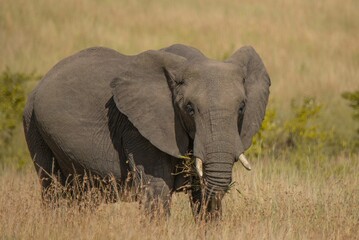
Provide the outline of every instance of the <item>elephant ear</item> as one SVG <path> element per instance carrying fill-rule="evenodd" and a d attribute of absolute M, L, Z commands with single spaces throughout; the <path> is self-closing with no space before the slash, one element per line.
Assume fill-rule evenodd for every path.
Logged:
<path fill-rule="evenodd" d="M 132 57 L 132 60 L 125 66 L 126 70 L 117 78 L 112 81 L 111 86 L 114 100 L 118 109 L 125 114 L 134 126 L 138 129 L 141 134 L 155 146 L 162 151 L 175 157 L 186 154 L 189 142 L 187 134 L 182 127 L 181 122 L 174 110 L 171 91 L 169 87 L 168 78 L 169 73 L 173 76 L 179 75 L 181 71 L 181 66 L 186 62 L 185 58 L 169 53 L 151 50 Z"/>
<path fill-rule="evenodd" d="M 226 61 L 238 65 L 242 70 L 244 78 L 244 87 L 246 95 L 246 105 L 244 115 L 239 124 L 238 128 L 244 149 L 247 150 L 251 145 L 253 136 L 258 132 L 260 128 L 265 115 L 266 106 L 268 101 L 269 93 L 269 89 L 271 82 L 265 67 L 260 57 L 253 48 L 249 46 L 244 46 L 237 51 Z"/>

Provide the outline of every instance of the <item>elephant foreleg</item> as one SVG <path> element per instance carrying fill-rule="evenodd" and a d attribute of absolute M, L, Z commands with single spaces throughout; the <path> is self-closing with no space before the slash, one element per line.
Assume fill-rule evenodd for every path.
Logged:
<path fill-rule="evenodd" d="M 170 205 L 171 195 L 174 188 L 174 183 L 175 177 L 173 174 L 175 170 L 176 161 L 170 156 L 162 152 L 156 148 L 144 138 L 136 130 L 128 131 L 125 136 L 124 143 L 125 151 L 127 156 L 127 160 L 131 173 L 134 177 L 134 186 L 137 186 L 138 190 L 137 190 L 140 200 L 141 207 L 143 207 L 146 213 L 152 218 L 156 216 L 163 216 L 168 217 L 170 213 Z"/>
<path fill-rule="evenodd" d="M 151 219 L 155 217 L 164 217 L 168 218 L 170 214 L 170 207 L 171 193 L 170 189 L 163 179 L 159 178 L 153 178 L 144 186 L 143 193 L 142 202 L 144 209 L 146 213 Z"/>

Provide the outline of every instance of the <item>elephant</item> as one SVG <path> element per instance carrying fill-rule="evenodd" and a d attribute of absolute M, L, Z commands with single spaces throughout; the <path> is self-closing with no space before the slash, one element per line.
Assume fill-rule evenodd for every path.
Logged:
<path fill-rule="evenodd" d="M 117 188 L 123 193 L 127 182 L 132 182 L 130 189 L 136 188 L 135 193 L 146 213 L 152 214 L 161 208 L 167 217 L 170 213 L 170 203 L 172 194 L 177 191 L 191 190 L 189 195 L 194 217 L 220 218 L 222 210 L 221 202 L 232 181 L 232 172 L 235 162 L 239 161 L 250 171 L 251 166 L 243 153 L 251 146 L 253 136 L 258 132 L 265 115 L 271 81 L 262 60 L 253 47 L 243 46 L 225 61 L 219 61 L 208 58 L 196 48 L 180 44 L 175 44 L 159 50 L 150 50 L 131 56 L 122 54 L 112 49 L 101 47 L 88 48 L 62 60 L 51 69 L 29 95 L 23 114 L 23 123 L 27 144 L 41 184 L 42 198 L 55 179 L 64 185 L 71 184 L 74 176 L 96 176 L 103 179 L 110 177 L 115 180 Z M 189 163 L 190 173 L 177 170 Z"/>

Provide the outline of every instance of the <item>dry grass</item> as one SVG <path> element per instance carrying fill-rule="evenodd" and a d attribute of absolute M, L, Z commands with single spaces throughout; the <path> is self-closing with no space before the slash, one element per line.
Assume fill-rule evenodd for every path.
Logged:
<path fill-rule="evenodd" d="M 19 172 L 11 170 L 1 172 L 0 179 L 0 238 L 9 239 L 155 239 L 313 239 L 356 239 L 359 233 L 359 162 L 359 158 L 341 157 L 322 164 L 312 162 L 308 164 L 309 168 L 299 170 L 292 164 L 284 160 L 273 160 L 263 159 L 254 163 L 254 171 L 246 172 L 240 166 L 236 166 L 234 177 L 237 183 L 230 193 L 225 196 L 223 221 L 218 224 L 205 227 L 194 223 L 192 217 L 187 196 L 183 194 L 175 194 L 172 205 L 172 215 L 169 221 L 148 222 L 142 215 L 137 203 L 128 203 L 122 202 L 111 204 L 102 204 L 95 210 L 91 209 L 79 211 L 77 207 L 70 207 L 63 205 L 55 209 L 45 209 L 41 207 L 39 187 L 34 171 L 30 170 Z"/>

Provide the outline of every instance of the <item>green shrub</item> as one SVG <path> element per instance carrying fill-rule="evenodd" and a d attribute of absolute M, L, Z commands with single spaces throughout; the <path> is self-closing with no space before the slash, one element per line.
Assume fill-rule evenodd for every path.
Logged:
<path fill-rule="evenodd" d="M 21 116 L 25 103 L 25 94 L 23 86 L 24 82 L 28 80 L 28 76 L 12 72 L 8 69 L 0 75 L 0 134 L 2 140 L 0 144 L 7 144 L 11 138 L 15 129 L 21 120 Z"/>
<path fill-rule="evenodd" d="M 7 69 L 0 75 L 0 163 L 4 164 L 10 161 L 15 162 L 19 165 L 23 165 L 24 160 L 20 158 L 24 150 L 19 148 L 20 145 L 19 140 L 24 138 L 17 135 L 21 132 L 22 114 L 24 108 L 26 95 L 25 90 L 25 83 L 30 80 L 35 79 L 34 74 L 15 73 Z M 14 143 L 16 140 L 17 144 Z"/>
<path fill-rule="evenodd" d="M 253 138 L 253 143 L 249 151 L 250 155 L 255 156 L 272 155 L 276 157 L 284 155 L 289 159 L 293 159 L 299 168 L 305 166 L 308 159 L 312 160 L 314 155 L 316 160 L 324 159 L 324 157 L 339 154 L 344 148 L 340 137 L 336 133 L 334 128 L 326 130 L 320 122 L 324 119 L 319 118 L 322 110 L 323 106 L 317 102 L 314 98 L 304 98 L 302 102 L 292 101 L 291 106 L 291 117 L 283 120 L 277 118 L 276 109 L 268 109 L 260 130 L 257 135 Z"/>
<path fill-rule="evenodd" d="M 344 92 L 342 95 L 342 97 L 348 101 L 349 101 L 349 105 L 353 110 L 354 111 L 353 115 L 353 119 L 355 119 L 359 124 L 359 90 L 352 92 Z M 359 129 L 356 130 L 357 134 L 356 137 L 354 139 L 354 147 L 357 152 L 359 149 Z"/>
<path fill-rule="evenodd" d="M 260 129 L 258 133 L 254 136 L 252 141 L 252 145 L 249 150 L 249 154 L 257 157 L 270 152 L 274 152 L 277 146 L 277 137 L 279 133 L 278 131 L 280 130 L 279 124 L 277 118 L 277 113 L 275 109 L 267 109 L 265 117 L 263 121 Z"/>
<path fill-rule="evenodd" d="M 354 111 L 353 118 L 359 121 L 359 90 L 358 90 L 354 92 L 344 92 L 342 95 L 342 97 L 350 102 L 349 105 Z"/>
<path fill-rule="evenodd" d="M 292 101 L 291 108 L 294 115 L 293 117 L 285 122 L 283 128 L 286 134 L 286 139 L 285 139 L 287 147 L 294 148 L 300 148 L 303 150 L 304 145 L 316 145 L 321 143 L 327 140 L 328 136 L 325 130 L 320 127 L 318 123 L 315 122 L 318 118 L 323 105 L 318 104 L 314 98 L 305 98 L 302 103 L 303 104 L 299 104 L 295 101 Z"/>

